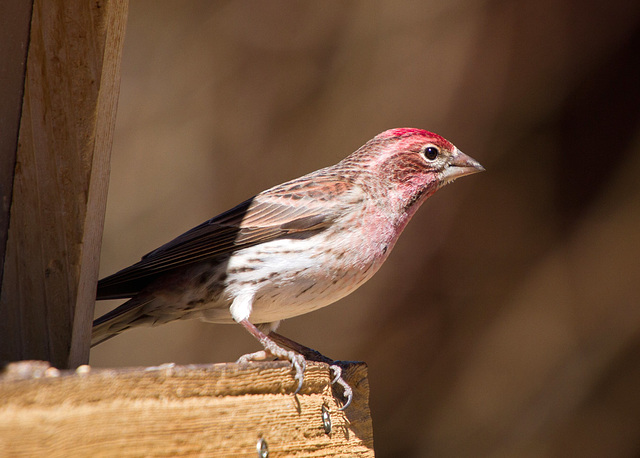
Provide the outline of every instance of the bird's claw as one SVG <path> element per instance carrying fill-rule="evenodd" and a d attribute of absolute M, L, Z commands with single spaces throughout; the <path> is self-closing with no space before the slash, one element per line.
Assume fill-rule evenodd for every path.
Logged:
<path fill-rule="evenodd" d="M 332 385 L 337 384 L 342 387 L 343 391 L 343 396 L 347 400 L 339 410 L 343 411 L 349 406 L 353 398 L 353 390 L 348 384 L 342 377 L 342 368 L 337 364 L 330 365 L 330 369 L 334 372 L 335 376 L 331 382 Z"/>
<path fill-rule="evenodd" d="M 271 354 L 263 350 L 252 353 L 249 353 L 241 356 L 236 362 L 236 363 L 240 364 L 258 361 L 263 361 L 267 359 Z"/>
<path fill-rule="evenodd" d="M 298 385 L 294 393 L 295 395 L 301 390 L 304 380 L 304 374 L 306 370 L 306 359 L 301 355 L 293 351 L 289 351 L 273 344 L 269 349 L 243 355 L 236 362 L 240 364 L 257 361 L 263 361 L 271 356 L 280 359 L 289 361 L 295 372 L 294 379 L 298 381 Z"/>
<path fill-rule="evenodd" d="M 302 355 L 292 352 L 289 352 L 291 355 L 291 359 L 290 359 L 292 367 L 296 373 L 294 377 L 298 382 L 298 386 L 294 393 L 295 395 L 301 390 L 303 383 L 304 379 L 304 375 L 306 368 L 306 359 Z"/>
<path fill-rule="evenodd" d="M 301 390 L 304 380 L 304 375 L 306 368 L 306 360 L 303 355 L 293 351 L 284 349 L 271 341 L 267 351 L 279 359 L 288 360 L 295 371 L 294 379 L 298 381 L 298 386 L 294 393 L 295 395 Z"/>

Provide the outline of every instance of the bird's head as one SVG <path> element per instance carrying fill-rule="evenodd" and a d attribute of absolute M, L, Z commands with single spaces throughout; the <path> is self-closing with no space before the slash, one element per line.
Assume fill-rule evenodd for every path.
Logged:
<path fill-rule="evenodd" d="M 376 136 L 345 160 L 351 165 L 367 171 L 361 176 L 361 182 L 369 187 L 378 195 L 386 200 L 393 197 L 404 209 L 415 207 L 440 188 L 458 178 L 485 170 L 477 161 L 463 153 L 449 141 L 439 135 L 425 130 L 412 128 L 398 128 L 385 131 Z"/>

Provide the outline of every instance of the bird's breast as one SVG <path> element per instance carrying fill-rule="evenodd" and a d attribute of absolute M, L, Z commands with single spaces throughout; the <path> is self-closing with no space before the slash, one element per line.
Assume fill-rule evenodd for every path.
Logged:
<path fill-rule="evenodd" d="M 371 277 L 378 269 L 386 257 L 388 243 L 364 238 L 361 231 L 325 231 L 304 239 L 279 239 L 241 250 L 230 257 L 227 268 L 227 294 L 234 296 L 248 289 L 255 291 L 250 319 L 256 323 L 276 321 L 307 313 L 330 304 L 351 293 Z"/>

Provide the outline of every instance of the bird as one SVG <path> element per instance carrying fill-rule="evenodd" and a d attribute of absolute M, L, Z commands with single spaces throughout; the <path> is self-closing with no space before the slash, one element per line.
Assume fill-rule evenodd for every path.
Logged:
<path fill-rule="evenodd" d="M 100 280 L 97 285 L 96 300 L 129 299 L 121 305 L 93 321 L 91 347 L 136 326 L 164 324 L 175 320 L 195 318 L 212 323 L 239 323 L 262 344 L 264 350 L 243 356 L 237 361 L 243 363 L 268 357 L 289 360 L 301 389 L 307 361 L 298 347 L 282 346 L 290 341 L 275 332 L 281 321 L 325 307 L 350 294 L 372 277 L 386 260 L 408 222 L 423 203 L 439 189 L 461 177 L 485 170 L 481 165 L 438 134 L 415 128 L 394 128 L 380 133 L 340 162 L 268 189 L 191 229 L 142 257 L 140 261 Z M 331 366 L 349 398 L 344 408 L 351 402 L 352 390 L 341 378 L 339 367 Z"/>

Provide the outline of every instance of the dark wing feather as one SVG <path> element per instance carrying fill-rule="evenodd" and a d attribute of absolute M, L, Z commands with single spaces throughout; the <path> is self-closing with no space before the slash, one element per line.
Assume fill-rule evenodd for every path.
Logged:
<path fill-rule="evenodd" d="M 325 176 L 306 184 L 303 188 L 296 184 L 300 179 L 279 186 L 256 196 L 184 233 L 173 240 L 146 255 L 137 263 L 99 281 L 96 299 L 111 299 L 131 297 L 160 275 L 175 269 L 279 238 L 297 236 L 327 228 L 340 213 L 342 206 L 333 199 L 329 203 L 311 199 L 303 199 L 323 185 Z M 352 186 L 341 186 L 339 191 L 345 191 Z"/>

